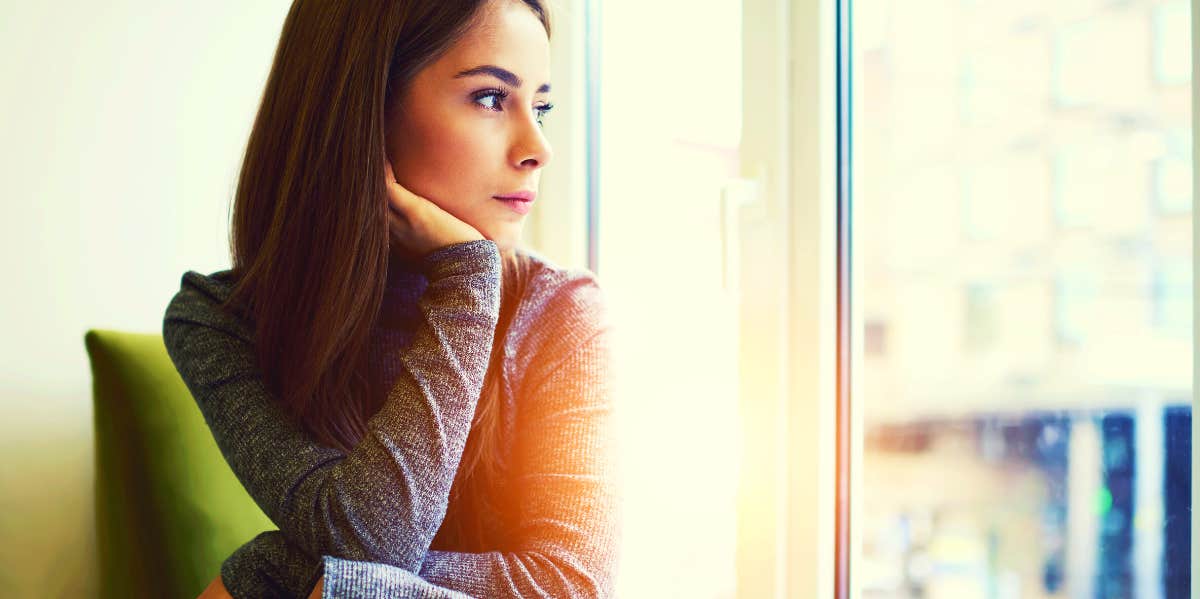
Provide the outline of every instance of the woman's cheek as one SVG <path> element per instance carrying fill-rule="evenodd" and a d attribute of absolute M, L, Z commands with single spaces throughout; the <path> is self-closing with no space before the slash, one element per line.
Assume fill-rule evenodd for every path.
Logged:
<path fill-rule="evenodd" d="M 446 159 L 450 170 L 450 181 L 463 193 L 484 194 L 482 198 L 473 198 L 478 200 L 487 198 L 493 193 L 502 193 L 499 189 L 490 189 L 487 173 L 495 173 L 497 161 L 503 158 L 491 155 L 487 150 L 486 142 L 473 138 L 459 138 Z"/>

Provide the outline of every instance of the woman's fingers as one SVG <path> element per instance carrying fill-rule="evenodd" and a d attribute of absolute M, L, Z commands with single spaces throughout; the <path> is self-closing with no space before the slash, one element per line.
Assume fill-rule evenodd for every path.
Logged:
<path fill-rule="evenodd" d="M 446 211 L 431 200 L 415 194 L 396 181 L 390 160 L 385 160 L 386 184 L 390 211 L 389 218 L 389 226 L 396 241 L 411 250 L 423 255 L 434 249 L 460 242 L 483 238 L 479 231 Z"/>
<path fill-rule="evenodd" d="M 385 181 L 391 206 L 396 209 L 402 212 L 410 202 L 408 196 L 412 194 L 397 182 L 391 165 L 390 160 L 385 159 L 385 170 L 386 177 Z"/>

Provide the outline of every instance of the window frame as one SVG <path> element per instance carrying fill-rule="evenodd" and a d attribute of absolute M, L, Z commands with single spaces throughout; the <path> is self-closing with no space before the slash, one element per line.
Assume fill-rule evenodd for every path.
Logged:
<path fill-rule="evenodd" d="M 743 113 L 742 177 L 755 182 L 761 194 L 740 213 L 741 326 L 746 335 L 740 359 L 759 358 L 750 348 L 761 343 L 780 348 L 777 360 L 745 370 L 740 386 L 745 441 L 738 504 L 738 597 L 857 597 L 853 566 L 858 560 L 861 535 L 854 526 L 860 503 L 848 491 L 860 487 L 862 433 L 861 412 L 851 400 L 851 390 L 861 387 L 860 375 L 848 366 L 861 362 L 862 338 L 852 323 L 861 321 L 861 311 L 846 300 L 862 274 L 848 270 L 851 247 L 838 241 L 851 230 L 848 96 L 856 79 L 849 57 L 851 0 L 743 0 L 743 105 L 760 107 Z M 533 245 L 563 265 L 594 267 L 595 197 L 594 159 L 595 105 L 587 104 L 596 86 L 596 61 L 588 62 L 588 31 L 596 30 L 595 8 L 590 0 L 562 0 L 552 50 L 556 58 L 552 71 L 560 107 L 547 126 L 547 135 L 571 164 L 548 170 L 541 187 L 546 196 L 563 199 L 543 205 L 533 220 Z M 1192 115 L 1200 115 L 1200 11 L 1200 0 L 1192 0 Z M 1193 190 L 1200 189 L 1200 119 L 1193 117 Z M 1192 464 L 1200 445 L 1200 427 L 1192 426 Z M 765 263 L 778 275 L 770 279 L 752 274 Z M 1200 312 L 1193 303 L 1193 335 L 1200 338 Z M 1192 504 L 1200 497 L 1200 477 L 1192 476 Z M 1193 390 L 1200 370 L 1200 354 L 1193 352 Z M 1193 293 L 1200 296 L 1200 277 L 1193 259 Z M 1192 548 L 1200 547 L 1200 526 L 1191 527 Z M 1192 550 L 1192 571 L 1200 570 L 1200 551 Z M 1200 229 L 1200 211 L 1192 211 L 1193 230 Z M 1200 254 L 1200 237 L 1193 236 L 1193 256 Z M 1192 413 L 1200 413 L 1200 402 L 1193 391 Z M 1200 599 L 1200 585 L 1193 585 L 1191 597 Z"/>
<path fill-rule="evenodd" d="M 744 116 L 744 132 L 756 131 L 763 139 L 748 135 L 743 157 L 745 172 L 758 175 L 782 164 L 791 164 L 790 177 L 776 175 L 777 181 L 765 181 L 767 215 L 788 218 L 789 280 L 785 317 L 789 324 L 786 345 L 790 364 L 786 400 L 787 493 L 782 495 L 788 508 L 783 539 L 784 555 L 776 561 L 784 569 L 773 586 L 748 579 L 749 590 L 743 592 L 739 578 L 739 596 L 860 596 L 852 565 L 860 559 L 861 536 L 855 525 L 861 504 L 849 490 L 861 488 L 862 409 L 852 401 L 852 390 L 861 388 L 861 374 L 849 367 L 862 362 L 862 338 L 852 323 L 861 322 L 861 310 L 848 301 L 862 274 L 850 270 L 852 220 L 850 95 L 857 77 L 850 62 L 852 0 L 816 1 L 746 0 L 745 33 L 764 37 L 760 45 L 747 41 L 745 57 L 746 105 L 771 97 L 792 106 L 788 116 L 766 109 Z M 1200 189 L 1200 0 L 1191 0 L 1192 194 Z M 789 89 L 773 79 L 781 70 L 759 46 L 772 46 L 778 56 L 788 56 Z M 1194 391 L 1200 378 L 1200 353 L 1193 351 L 1192 414 L 1200 413 L 1200 399 Z M 1200 571 L 1200 526 L 1191 526 L 1192 572 Z M 1193 297 L 1200 295 L 1200 272 L 1194 256 L 1200 255 L 1200 236 L 1193 235 Z M 771 128 L 770 119 L 785 116 L 786 140 L 753 128 Z M 1200 442 L 1200 427 L 1192 426 L 1191 462 L 1196 465 Z M 1193 300 L 1193 338 L 1200 338 L 1200 311 Z M 1192 476 L 1191 505 L 1200 497 L 1200 476 Z M 1193 231 L 1200 230 L 1200 211 L 1192 209 Z M 1191 598 L 1200 599 L 1200 585 L 1192 584 Z M 789 23 L 790 30 L 780 33 L 776 23 Z M 770 197 L 783 198 L 774 212 Z M 814 436 L 821 447 L 813 448 L 810 436 Z"/>
<path fill-rule="evenodd" d="M 848 49 L 848 31 L 837 26 L 849 16 L 849 0 L 743 0 L 743 106 L 755 106 L 742 114 L 741 173 L 759 192 L 739 213 L 741 365 L 740 404 L 744 443 L 738 504 L 737 597 L 848 597 L 852 548 L 850 480 L 837 475 L 855 472 L 854 437 L 860 434 L 846 401 L 830 401 L 836 397 L 847 398 L 853 381 L 848 369 L 839 370 L 863 344 L 849 341 L 848 303 L 839 302 L 838 288 L 850 285 L 848 254 L 839 251 L 838 240 L 850 227 L 838 195 L 848 198 L 848 171 L 837 167 L 850 154 L 838 139 L 848 139 L 848 114 L 839 110 L 839 92 L 848 91 L 849 80 L 838 80 L 839 46 Z"/>
<path fill-rule="evenodd" d="M 598 273 L 596 258 L 597 163 L 598 75 L 598 18 L 599 2 L 595 0 L 557 0 L 550 16 L 554 27 L 550 42 L 552 59 L 551 72 L 555 110 L 547 119 L 544 128 L 545 134 L 554 151 L 553 165 L 543 170 L 538 194 L 546 198 L 530 216 L 527 246 L 563 267 L 590 269 Z"/>
<path fill-rule="evenodd" d="M 1192 99 L 1192 179 L 1193 199 L 1200 186 L 1200 111 L 1200 0 L 1191 0 L 1191 23 L 1192 79 L 1191 83 Z M 1193 350 L 1192 410 L 1193 422 L 1191 429 L 1192 438 L 1191 447 L 1193 468 L 1191 498 L 1191 504 L 1195 506 L 1200 495 L 1200 477 L 1194 472 L 1194 466 L 1197 462 L 1197 449 L 1200 444 L 1200 427 L 1196 426 L 1194 415 L 1200 412 L 1200 403 L 1195 392 L 1198 372 L 1200 372 L 1200 355 Z M 1191 568 L 1192 574 L 1200 570 L 1200 527 L 1193 518 L 1191 529 Z M 1193 298 L 1197 296 L 1197 292 L 1200 288 L 1200 277 L 1198 277 L 1195 256 L 1200 253 L 1200 237 L 1193 234 L 1192 250 L 1193 262 Z M 1193 303 L 1193 339 L 1200 337 L 1200 321 L 1194 300 Z M 1193 201 L 1192 222 L 1194 232 L 1200 228 L 1200 211 L 1195 210 Z M 1200 599 L 1200 585 L 1193 582 L 1191 589 L 1191 598 Z"/>

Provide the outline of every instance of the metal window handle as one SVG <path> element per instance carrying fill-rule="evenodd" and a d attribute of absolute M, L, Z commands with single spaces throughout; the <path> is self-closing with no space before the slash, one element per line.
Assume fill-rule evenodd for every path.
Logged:
<path fill-rule="evenodd" d="M 741 178 L 730 178 L 722 186 L 720 200 L 720 216 L 721 230 L 720 234 L 722 263 L 722 289 L 729 293 L 737 293 L 739 285 L 740 248 L 739 244 L 741 224 L 740 214 L 742 207 L 755 204 L 759 198 L 760 186 L 758 180 Z"/>

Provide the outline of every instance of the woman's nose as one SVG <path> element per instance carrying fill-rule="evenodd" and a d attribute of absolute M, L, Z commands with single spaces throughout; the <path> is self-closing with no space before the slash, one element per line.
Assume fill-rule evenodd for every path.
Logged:
<path fill-rule="evenodd" d="M 531 116 L 527 124 L 523 124 L 521 137 L 514 146 L 514 163 L 520 168 L 528 168 L 535 169 L 545 167 L 553 156 L 553 151 L 541 128 Z"/>

